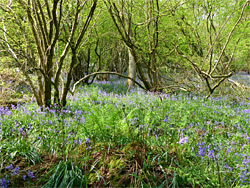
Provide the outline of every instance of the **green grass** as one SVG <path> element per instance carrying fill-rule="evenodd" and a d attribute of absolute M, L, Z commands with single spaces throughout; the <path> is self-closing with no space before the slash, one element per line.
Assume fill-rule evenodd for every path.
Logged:
<path fill-rule="evenodd" d="M 250 104 L 243 101 L 230 101 L 226 97 L 205 99 L 201 97 L 182 94 L 174 95 L 147 93 L 136 89 L 128 92 L 125 86 L 121 83 L 116 84 L 100 83 L 92 86 L 79 88 L 79 92 L 74 96 L 69 97 L 67 107 L 59 112 L 52 108 L 42 113 L 34 103 L 18 106 L 11 110 L 0 108 L 0 168 L 1 172 L 0 179 L 0 185 L 9 180 L 8 187 L 22 186 L 27 187 L 37 186 L 52 187 L 81 187 L 102 186 L 113 187 L 119 186 L 130 187 L 233 187 L 249 185 L 250 141 L 249 134 Z M 13 169 L 7 168 L 12 164 Z"/>

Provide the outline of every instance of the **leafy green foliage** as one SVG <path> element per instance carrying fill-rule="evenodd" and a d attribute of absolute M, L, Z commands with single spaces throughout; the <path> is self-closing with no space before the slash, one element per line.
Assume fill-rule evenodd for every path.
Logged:
<path fill-rule="evenodd" d="M 249 185 L 249 149 L 250 137 L 249 118 L 250 114 L 249 91 L 244 87 L 231 88 L 228 81 L 221 85 L 215 93 L 216 97 L 208 99 L 194 94 L 174 93 L 171 90 L 170 94 L 145 92 L 137 88 L 127 89 L 124 80 L 111 82 L 103 81 L 87 86 L 80 86 L 77 92 L 67 98 L 69 104 L 61 109 L 57 105 L 42 109 L 31 102 L 22 105 L 18 104 L 0 108 L 0 186 L 43 187 L 114 187 L 122 185 L 136 187 L 236 187 Z M 128 18 L 130 17 L 132 34 L 130 41 L 134 45 L 142 71 L 163 74 L 163 86 L 181 85 L 196 88 L 203 88 L 204 84 L 195 76 L 191 64 L 182 57 L 187 56 L 205 72 L 209 69 L 210 63 L 214 63 L 222 49 L 228 34 L 239 17 L 242 6 L 245 1 L 224 1 L 220 0 L 208 1 L 195 0 L 187 1 L 159 1 L 159 11 L 155 1 L 132 1 L 109 1 L 116 3 L 126 30 Z M 30 94 L 29 87 L 19 87 L 27 84 L 22 75 L 17 74 L 16 64 L 8 47 L 8 43 L 18 56 L 19 63 L 30 76 L 31 81 L 36 88 L 39 73 L 36 77 L 30 69 L 33 65 L 26 56 L 30 56 L 38 64 L 39 55 L 24 12 L 16 0 L 11 6 L 12 11 L 4 11 L 9 1 L 4 0 L 0 7 L 0 13 L 3 17 L 0 28 L 2 32 L 7 29 L 7 33 L 0 32 L 0 86 L 3 99 L 25 98 Z M 105 70 L 125 72 L 127 68 L 128 54 L 127 44 L 123 43 L 103 1 L 98 1 L 96 12 L 83 40 L 83 45 L 76 51 L 77 61 L 73 69 L 74 81 L 91 72 Z M 223 55 L 222 63 L 215 71 L 215 75 L 229 71 L 249 71 L 249 22 L 249 5 L 243 14 L 242 20 L 233 33 Z M 66 1 L 62 6 L 63 20 L 62 29 L 55 48 L 53 74 L 57 71 L 58 61 L 66 43 L 65 39 L 70 35 L 70 29 L 73 22 L 76 2 Z M 64 75 L 70 68 L 71 51 L 69 50 L 62 68 L 63 72 L 59 82 L 66 81 Z M 210 57 L 204 61 L 204 57 L 214 41 L 215 41 Z M 226 69 L 222 69 L 234 52 L 231 64 Z M 85 19 L 89 12 L 83 11 L 80 16 Z M 73 42 L 79 35 L 79 27 L 74 35 Z M 24 28 L 26 39 L 21 30 L 16 28 Z M 45 79 L 41 78 L 41 90 Z M 13 86 L 8 80 L 16 80 Z M 84 19 L 80 19 L 78 24 L 83 24 Z M 193 88 L 195 94 L 201 92 Z M 79 69 L 83 75 L 77 75 Z M 92 1 L 88 1 L 87 9 Z M 147 77 L 157 82 L 157 79 Z M 99 80 L 106 79 L 99 76 Z M 47 13 L 45 17 L 49 20 Z M 50 26 L 45 24 L 44 28 Z"/>
<path fill-rule="evenodd" d="M 64 109 L 59 110 L 51 108 L 43 112 L 32 103 L 15 107 L 11 110 L 1 108 L 1 127 L 0 131 L 1 149 L 1 172 L 5 175 L 0 178 L 7 178 L 10 186 L 25 185 L 52 187 L 99 186 L 116 186 L 121 185 L 138 187 L 142 186 L 153 187 L 196 187 L 239 186 L 248 184 L 249 146 L 249 108 L 250 104 L 245 101 L 232 101 L 224 97 L 206 99 L 198 96 L 182 94 L 174 95 L 155 93 L 146 93 L 138 89 L 127 92 L 117 94 L 117 85 L 125 90 L 124 81 L 115 83 L 110 83 L 109 87 L 104 83 L 104 87 L 100 87 L 101 83 L 97 83 L 93 86 L 79 88 L 79 92 L 73 97 L 69 98 L 69 105 Z M 23 181 L 22 177 L 28 169 L 34 173 L 33 178 Z M 11 164 L 15 168 L 20 168 L 18 174 L 8 170 Z"/>

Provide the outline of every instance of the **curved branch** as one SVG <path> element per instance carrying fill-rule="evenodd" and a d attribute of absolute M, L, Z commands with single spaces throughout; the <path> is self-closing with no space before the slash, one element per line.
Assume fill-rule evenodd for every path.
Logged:
<path fill-rule="evenodd" d="M 92 76 L 94 76 L 100 74 L 107 74 L 118 75 L 118 76 L 126 78 L 131 80 L 141 88 L 146 91 L 147 89 L 145 88 L 138 82 L 134 79 L 128 76 L 115 72 L 112 72 L 107 71 L 103 72 L 95 72 L 91 74 L 85 76 L 76 82 L 73 86 L 72 94 L 73 92 L 74 94 L 76 86 L 82 81 Z"/>

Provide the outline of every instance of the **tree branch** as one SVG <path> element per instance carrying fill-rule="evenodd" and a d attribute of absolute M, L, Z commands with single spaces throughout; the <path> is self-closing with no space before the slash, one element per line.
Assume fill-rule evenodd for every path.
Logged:
<path fill-rule="evenodd" d="M 115 72 L 112 72 L 107 71 L 103 72 L 95 72 L 91 74 L 85 76 L 76 82 L 73 86 L 72 94 L 73 92 L 74 94 L 76 86 L 82 81 L 92 76 L 94 76 L 100 74 L 108 74 L 115 75 L 129 79 L 136 83 L 139 87 L 146 91 L 147 89 L 145 88 L 138 82 L 134 79 L 128 76 Z"/>
<path fill-rule="evenodd" d="M 228 44 L 232 35 L 232 34 L 234 31 L 236 27 L 239 23 L 241 20 L 243 16 L 243 14 L 247 4 L 249 3 L 249 0 L 247 0 L 244 4 L 242 8 L 240 16 L 233 27 L 229 34 L 226 42 L 221 52 L 218 60 L 214 66 L 210 74 L 212 74 L 215 70 L 217 66 L 221 59 L 226 47 L 227 47 Z"/>

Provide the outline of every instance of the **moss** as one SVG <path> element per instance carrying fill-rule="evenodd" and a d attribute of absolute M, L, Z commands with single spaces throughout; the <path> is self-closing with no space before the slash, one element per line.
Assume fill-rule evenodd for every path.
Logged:
<path fill-rule="evenodd" d="M 141 153 L 144 153 L 144 151 L 146 148 L 146 146 L 144 144 L 136 142 L 134 142 L 127 144 L 122 150 L 122 152 L 126 154 L 127 158 L 130 158 L 131 159 Z"/>
<path fill-rule="evenodd" d="M 130 165 L 136 160 L 141 164 L 145 157 L 144 155 L 145 149 L 141 143 L 133 142 L 128 144 L 121 149 L 116 147 L 108 147 L 108 145 L 104 143 L 97 143 L 93 146 L 91 151 L 86 149 L 85 143 L 77 147 L 77 151 L 83 155 L 87 152 L 93 157 L 90 161 L 94 164 L 94 161 L 99 161 L 95 164 L 95 168 L 89 173 L 89 177 L 90 185 L 96 186 L 100 185 L 104 186 L 103 179 L 104 179 L 108 186 L 114 187 L 119 185 L 120 182 L 122 181 L 124 185 L 130 182 L 126 181 L 130 178 L 129 177 L 125 177 L 127 173 L 133 165 Z"/>
<path fill-rule="evenodd" d="M 99 174 L 101 174 L 97 172 L 97 173 L 96 175 L 96 172 L 92 172 L 91 174 L 90 172 L 88 179 L 89 179 L 89 183 L 92 184 L 96 183 L 98 180 L 98 179 L 97 174 Z"/>
<path fill-rule="evenodd" d="M 107 175 L 107 179 L 110 180 L 111 184 L 111 186 L 117 185 L 117 183 L 121 180 L 123 176 L 122 172 L 125 168 L 126 169 L 127 164 L 126 163 L 124 159 L 119 157 L 120 156 L 111 156 L 108 163 L 107 164 L 108 171 Z"/>

